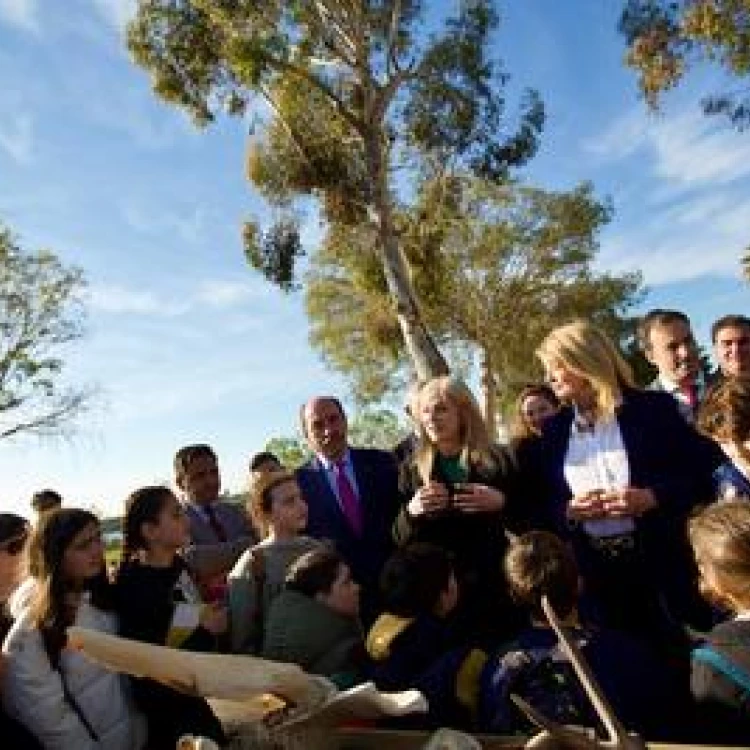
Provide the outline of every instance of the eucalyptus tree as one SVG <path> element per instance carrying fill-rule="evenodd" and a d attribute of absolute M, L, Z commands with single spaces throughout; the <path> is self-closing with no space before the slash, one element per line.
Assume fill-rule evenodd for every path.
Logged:
<path fill-rule="evenodd" d="M 488 53 L 498 19 L 492 0 L 468 0 L 454 3 L 455 15 L 444 15 L 442 4 L 420 0 L 139 0 L 136 16 L 128 28 L 128 45 L 134 60 L 151 74 L 155 93 L 187 111 L 199 125 L 209 125 L 221 112 L 254 116 L 254 140 L 247 166 L 251 181 L 276 208 L 272 227 L 249 221 L 245 228 L 246 251 L 251 263 L 286 290 L 296 287 L 295 264 L 301 255 L 299 207 L 312 197 L 321 208 L 324 220 L 366 227 L 375 234 L 377 251 L 391 305 L 412 362 L 421 378 L 446 371 L 446 364 L 426 327 L 394 219 L 401 201 L 408 200 L 409 184 L 425 163 L 457 163 L 490 180 L 500 180 L 534 154 L 544 118 L 542 103 L 534 92 L 528 92 L 512 127 L 506 119 L 504 93 L 507 77 Z"/>

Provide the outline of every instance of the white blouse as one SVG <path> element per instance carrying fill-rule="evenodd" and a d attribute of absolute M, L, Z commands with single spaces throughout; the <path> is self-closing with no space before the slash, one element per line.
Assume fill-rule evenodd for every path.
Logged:
<path fill-rule="evenodd" d="M 588 425 L 577 412 L 573 422 L 564 465 L 564 476 L 574 496 L 583 495 L 594 490 L 612 491 L 626 488 L 630 482 L 630 467 L 618 422 L 614 417 Z M 587 534 L 597 537 L 606 537 L 633 533 L 635 526 L 632 516 L 624 518 L 607 518 L 583 521 L 582 526 Z"/>

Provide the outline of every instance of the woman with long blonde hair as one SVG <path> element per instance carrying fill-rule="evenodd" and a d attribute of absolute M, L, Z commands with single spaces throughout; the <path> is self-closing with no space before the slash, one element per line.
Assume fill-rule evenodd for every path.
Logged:
<path fill-rule="evenodd" d="M 467 634 L 481 635 L 483 629 L 498 631 L 515 623 L 501 574 L 501 563 L 506 545 L 504 521 L 508 505 L 515 505 L 517 472 L 507 452 L 491 443 L 482 414 L 471 392 L 460 379 L 450 376 L 440 376 L 427 381 L 416 394 L 413 414 L 418 434 L 418 444 L 410 461 L 402 468 L 401 485 L 403 505 L 394 525 L 394 537 L 399 546 L 415 541 L 436 544 L 454 555 L 461 593 L 460 613 Z"/>
<path fill-rule="evenodd" d="M 702 606 L 694 583 L 685 534 L 685 520 L 691 508 L 710 494 L 710 479 L 716 457 L 715 451 L 680 416 L 673 398 L 662 392 L 638 390 L 634 385 L 631 369 L 605 333 L 588 322 L 579 320 L 553 330 L 536 350 L 549 384 L 565 407 L 545 424 L 539 459 L 542 465 L 531 470 L 545 479 L 550 524 L 557 533 L 572 539 L 585 585 L 585 593 L 602 625 L 639 632 L 643 635 L 666 636 L 671 621 L 686 620 L 697 626 L 706 625 L 707 610 Z"/>

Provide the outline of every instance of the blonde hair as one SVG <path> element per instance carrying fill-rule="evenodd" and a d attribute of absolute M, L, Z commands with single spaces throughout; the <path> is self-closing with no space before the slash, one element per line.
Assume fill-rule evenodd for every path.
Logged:
<path fill-rule="evenodd" d="M 728 595 L 750 606 L 750 505 L 746 502 L 726 502 L 711 505 L 690 519 L 688 525 L 688 535 L 694 554 L 699 566 L 710 566 L 722 588 L 718 593 Z"/>
<path fill-rule="evenodd" d="M 249 499 L 247 508 L 254 525 L 261 536 L 265 537 L 269 530 L 269 519 L 273 502 L 272 493 L 274 489 L 283 484 L 289 482 L 298 483 L 295 474 L 286 470 L 278 471 L 252 472 L 249 488 Z"/>
<path fill-rule="evenodd" d="M 436 447 L 430 440 L 421 421 L 421 408 L 426 399 L 431 396 L 436 396 L 442 400 L 450 401 L 458 409 L 460 436 L 462 445 L 461 460 L 467 467 L 471 465 L 492 466 L 495 462 L 490 450 L 490 440 L 484 419 L 480 409 L 471 392 L 462 380 L 453 376 L 445 375 L 433 378 L 423 385 L 413 400 L 415 411 L 414 417 L 419 438 L 419 445 L 416 451 L 414 460 L 420 477 L 424 483 L 429 483 L 437 451 Z"/>
<path fill-rule="evenodd" d="M 597 327 L 583 320 L 578 320 L 557 328 L 548 334 L 536 351 L 537 356 L 545 366 L 560 364 L 575 374 L 587 380 L 595 393 L 597 417 L 612 417 L 620 399 L 623 388 L 635 388 L 632 372 L 631 368 L 605 333 Z"/>

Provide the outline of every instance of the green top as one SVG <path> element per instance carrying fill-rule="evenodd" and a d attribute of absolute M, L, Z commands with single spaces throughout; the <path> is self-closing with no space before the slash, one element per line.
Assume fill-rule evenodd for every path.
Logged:
<path fill-rule="evenodd" d="M 462 463 L 460 454 L 452 457 L 447 457 L 439 454 L 436 458 L 440 474 L 453 484 L 465 483 L 468 479 L 468 468 Z"/>

